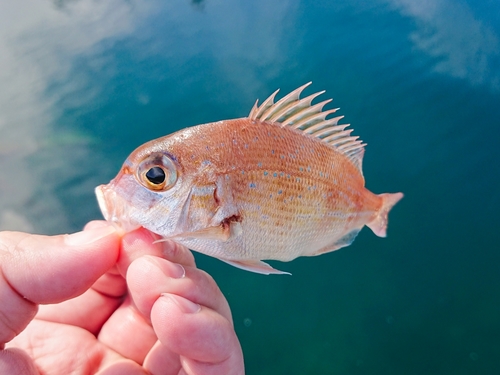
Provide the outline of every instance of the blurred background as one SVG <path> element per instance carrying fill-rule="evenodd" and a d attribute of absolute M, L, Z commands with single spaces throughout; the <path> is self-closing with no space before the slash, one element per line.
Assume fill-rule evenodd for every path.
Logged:
<path fill-rule="evenodd" d="M 333 104 L 368 145 L 363 164 L 367 187 L 375 193 L 403 191 L 406 197 L 391 212 L 388 238 L 378 238 L 365 228 L 350 247 L 316 258 L 301 258 L 275 267 L 291 272 L 294 276 L 265 276 L 241 271 L 214 259 L 197 255 L 198 266 L 213 275 L 230 303 L 249 374 L 427 374 L 495 374 L 500 372 L 500 192 L 500 5 L 497 0 L 381 0 L 367 1 L 169 0 L 5 0 L 0 7 L 0 228 L 55 234 L 80 230 L 88 220 L 101 218 L 94 196 L 93 188 L 112 179 L 129 153 L 141 143 L 187 126 L 248 115 L 256 98 L 262 100 L 279 87 L 282 95 L 311 80 L 313 84 L 305 94 L 327 89 L 324 99 L 334 97 Z"/>

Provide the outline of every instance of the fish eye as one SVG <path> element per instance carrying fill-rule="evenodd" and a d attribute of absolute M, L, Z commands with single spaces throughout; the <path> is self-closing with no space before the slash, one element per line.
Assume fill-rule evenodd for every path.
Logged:
<path fill-rule="evenodd" d="M 151 168 L 147 171 L 145 175 L 149 182 L 155 185 L 159 185 L 163 183 L 165 180 L 166 174 L 165 176 L 165 171 L 160 167 L 156 166 Z"/>
<path fill-rule="evenodd" d="M 175 164 L 168 156 L 161 154 L 159 155 L 151 155 L 140 163 L 137 169 L 136 178 L 142 185 L 151 190 L 160 191 L 165 191 L 171 188 L 175 183 L 177 179 L 177 173 Z"/>

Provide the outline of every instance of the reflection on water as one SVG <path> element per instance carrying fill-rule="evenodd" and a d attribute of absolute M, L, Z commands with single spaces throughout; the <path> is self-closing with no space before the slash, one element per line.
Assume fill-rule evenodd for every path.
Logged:
<path fill-rule="evenodd" d="M 388 239 L 380 240 L 364 229 L 352 247 L 317 258 L 300 259 L 279 267 L 294 273 L 290 279 L 247 274 L 206 257 L 197 257 L 198 264 L 215 277 L 232 306 L 236 328 L 244 349 L 249 374 L 351 374 L 494 373 L 498 368 L 500 326 L 498 320 L 500 287 L 497 218 L 500 155 L 498 150 L 500 103 L 499 10 L 487 1 L 446 0 L 417 2 L 402 0 L 314 2 L 295 0 L 279 1 L 129 1 L 55 0 L 51 2 L 8 0 L 0 15 L 0 228 L 52 233 L 78 230 L 89 220 L 100 217 L 92 189 L 113 177 L 129 152 L 143 142 L 190 125 L 247 115 L 256 98 L 264 99 L 279 86 L 285 93 L 312 79 L 314 91 L 324 89 L 368 146 L 363 165 L 369 189 L 375 191 L 403 191 L 406 197 L 391 214 Z"/>
<path fill-rule="evenodd" d="M 498 68 L 500 57 L 500 48 L 498 36 L 491 26 L 476 18 L 471 9 L 465 2 L 448 0 L 431 1 L 389 0 L 403 15 L 412 17 L 416 21 L 417 29 L 409 35 L 416 48 L 428 54 L 435 59 L 434 71 L 447 74 L 454 77 L 466 79 L 473 84 L 485 84 L 496 90 L 500 90 L 500 72 Z M 498 13 L 498 8 L 492 10 Z"/>
<path fill-rule="evenodd" d="M 71 104 L 76 107 L 84 105 L 100 94 L 98 85 L 86 91 L 87 81 L 73 67 L 75 58 L 92 52 L 103 40 L 132 32 L 134 28 L 133 21 L 137 14 L 132 12 L 132 3 L 118 1 L 102 3 L 84 1 L 57 1 L 54 8 L 47 3 L 24 0 L 10 3 L 1 13 L 0 32 L 0 113 L 0 167 L 2 171 L 0 205 L 0 228 L 11 229 L 33 230 L 52 233 L 74 229 L 67 225 L 72 221 L 65 209 L 61 206 L 60 197 L 55 195 L 57 188 L 69 180 L 81 178 L 84 173 L 77 168 L 89 157 L 83 136 L 75 145 L 74 140 L 60 144 L 50 144 L 50 139 L 72 136 L 76 132 L 70 129 L 62 130 L 56 120 L 63 109 L 58 105 L 72 92 L 80 93 Z M 91 190 L 92 184 L 87 183 L 85 187 Z M 96 169 L 96 178 L 101 173 Z"/>

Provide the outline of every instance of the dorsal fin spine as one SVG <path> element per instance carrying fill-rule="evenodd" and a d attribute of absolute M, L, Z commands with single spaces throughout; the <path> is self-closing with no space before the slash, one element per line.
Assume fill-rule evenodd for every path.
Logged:
<path fill-rule="evenodd" d="M 331 143 L 335 145 L 338 150 L 342 150 L 348 146 L 352 145 L 359 137 L 355 136 L 351 137 L 341 138 L 336 141 L 337 142 Z"/>
<path fill-rule="evenodd" d="M 296 129 L 302 129 L 308 125 L 311 126 L 320 121 L 323 121 L 326 116 L 322 110 L 323 105 L 327 103 L 322 103 L 317 104 L 316 106 L 312 106 L 310 111 L 297 119 L 294 122 L 291 126 Z M 319 108 L 313 108 L 317 106 Z M 336 111 L 336 109 L 335 109 L 331 111 Z M 321 107 L 318 106 L 321 104 Z"/>
<path fill-rule="evenodd" d="M 277 89 L 274 93 L 267 98 L 261 105 L 261 106 L 256 109 L 254 116 L 249 116 L 250 119 L 261 119 L 262 114 L 263 114 L 266 109 L 273 106 L 274 98 L 279 91 L 279 89 Z"/>
<path fill-rule="evenodd" d="M 257 112 L 258 112 L 258 102 L 259 100 L 257 99 L 252 108 L 248 117 L 251 119 L 255 117 Z"/>
<path fill-rule="evenodd" d="M 279 112 L 273 114 L 271 118 L 267 119 L 267 121 L 274 122 L 279 122 L 280 117 L 285 117 L 292 116 L 297 113 L 301 113 L 302 110 L 311 106 L 311 101 L 325 91 L 319 92 L 311 95 L 305 98 L 301 99 L 297 103 L 291 102 Z M 293 114 L 286 113 L 291 109 L 293 109 Z M 281 122 L 283 127 L 286 125 Z"/>
<path fill-rule="evenodd" d="M 344 116 L 338 116 L 340 117 L 329 119 L 330 120 L 325 120 L 311 127 L 305 129 L 304 131 L 316 137 L 320 137 L 323 139 L 325 137 L 321 137 L 325 134 L 324 130 L 328 130 L 328 134 L 339 132 L 345 129 L 346 125 L 337 125 L 338 120 Z"/>
<path fill-rule="evenodd" d="M 334 133 L 323 138 L 323 142 L 324 141 L 328 143 L 334 142 L 336 140 L 340 138 L 344 138 L 348 136 L 349 136 L 352 131 L 352 129 L 347 129 L 349 130 L 343 130 L 336 133 Z"/>
<path fill-rule="evenodd" d="M 339 120 L 343 118 L 345 116 L 339 116 L 325 120 L 321 120 L 318 115 L 318 120 L 320 120 L 320 122 L 306 128 L 305 131 L 310 134 L 311 134 L 325 127 L 325 125 L 336 126 Z M 322 112 L 328 115 L 329 114 L 333 113 L 338 109 L 333 109 L 328 111 Z"/>
<path fill-rule="evenodd" d="M 354 144 L 349 147 L 347 147 L 343 150 L 346 155 L 348 155 L 353 151 L 363 147 L 363 145 L 362 141 L 356 141 L 355 144 Z"/>
<path fill-rule="evenodd" d="M 359 140 L 357 136 L 351 136 L 352 129 L 344 130 L 350 124 L 344 124 L 338 125 L 339 120 L 344 116 L 339 116 L 327 119 L 327 116 L 337 111 L 339 108 L 323 111 L 323 107 L 332 100 L 330 99 L 313 105 L 312 101 L 324 92 L 324 91 L 310 95 L 301 99 L 300 95 L 305 88 L 312 83 L 309 82 L 286 95 L 274 104 L 274 99 L 279 90 L 277 90 L 270 96 L 258 107 L 258 100 L 254 105 L 249 115 L 250 120 L 256 120 L 280 124 L 282 126 L 288 126 L 318 139 L 325 143 L 347 157 L 356 167 L 362 175 L 361 169 L 365 143 Z"/>
<path fill-rule="evenodd" d="M 313 114 L 298 121 L 292 126 L 293 128 L 303 130 L 303 131 L 308 130 L 312 128 L 317 129 L 326 125 L 325 121 L 330 121 L 334 119 L 325 120 L 326 116 L 330 114 L 335 112 L 337 109 L 330 110 Z"/>
<path fill-rule="evenodd" d="M 338 134 L 346 134 L 348 135 L 354 130 L 350 129 L 343 131 L 343 129 L 336 129 L 336 127 L 326 127 L 312 134 L 314 136 L 323 140 L 327 142 L 326 138 L 333 136 L 338 136 Z"/>
<path fill-rule="evenodd" d="M 298 100 L 301 92 L 308 86 L 313 82 L 309 82 L 288 94 L 272 105 L 262 114 L 261 119 L 263 121 L 269 121 L 269 119 L 275 112 L 280 111 L 283 107 L 287 107 L 289 103 L 296 103 Z"/>
<path fill-rule="evenodd" d="M 311 117 L 311 115 L 316 115 L 321 112 L 323 107 L 328 103 L 332 101 L 332 99 L 329 99 L 322 102 L 313 105 L 300 111 L 289 118 L 282 124 L 291 126 L 295 129 L 301 125 L 296 126 L 297 123 Z"/>

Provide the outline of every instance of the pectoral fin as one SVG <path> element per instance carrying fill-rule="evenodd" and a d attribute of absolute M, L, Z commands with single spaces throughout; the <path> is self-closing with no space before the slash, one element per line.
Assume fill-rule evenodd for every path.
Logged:
<path fill-rule="evenodd" d="M 242 228 L 240 223 L 236 217 L 232 217 L 224 220 L 220 225 L 216 226 L 209 227 L 201 229 L 191 232 L 183 233 L 180 235 L 171 238 L 179 238 L 183 238 L 185 239 L 192 238 L 210 240 L 217 240 L 225 242 L 242 234 Z"/>
<path fill-rule="evenodd" d="M 286 274 L 291 275 L 290 273 L 278 270 L 272 267 L 268 264 L 262 261 L 254 260 L 237 261 L 233 260 L 219 259 L 235 267 L 245 270 L 253 272 L 267 275 L 272 274 Z"/>

